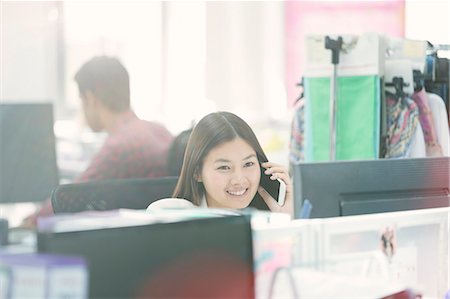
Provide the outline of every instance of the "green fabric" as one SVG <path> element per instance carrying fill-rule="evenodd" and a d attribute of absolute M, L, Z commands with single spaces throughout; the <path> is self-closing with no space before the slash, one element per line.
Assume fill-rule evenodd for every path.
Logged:
<path fill-rule="evenodd" d="M 353 76 L 351 77 L 339 77 L 337 84 L 338 91 L 336 121 L 336 160 L 358 160 L 378 158 L 379 144 L 380 95 L 379 76 Z M 306 140 L 305 161 L 329 161 L 330 142 L 329 121 L 330 91 L 330 78 L 305 78 L 306 117 L 305 115 Z"/>

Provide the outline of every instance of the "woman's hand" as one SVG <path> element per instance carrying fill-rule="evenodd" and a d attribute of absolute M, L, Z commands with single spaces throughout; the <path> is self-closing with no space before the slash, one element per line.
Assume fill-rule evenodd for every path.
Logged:
<path fill-rule="evenodd" d="M 286 185 L 286 192 L 284 205 L 280 206 L 277 202 L 263 187 L 259 186 L 258 192 L 266 203 L 272 212 L 279 212 L 288 213 L 292 218 L 294 213 L 293 198 L 293 186 L 288 171 L 283 166 L 269 162 L 265 162 L 260 165 L 267 170 L 263 171 L 267 175 L 271 175 L 270 179 L 275 180 L 278 178 L 282 180 Z"/>

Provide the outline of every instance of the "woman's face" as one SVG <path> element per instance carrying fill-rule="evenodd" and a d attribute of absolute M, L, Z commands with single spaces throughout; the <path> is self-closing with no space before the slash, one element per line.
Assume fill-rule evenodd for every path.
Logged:
<path fill-rule="evenodd" d="M 221 144 L 214 148 L 208 153 L 203 162 L 203 167 L 197 180 L 203 182 L 208 207 L 219 208 L 243 209 L 249 205 L 256 193 L 260 182 L 260 167 L 255 150 L 245 141 L 239 137 L 234 140 Z"/>

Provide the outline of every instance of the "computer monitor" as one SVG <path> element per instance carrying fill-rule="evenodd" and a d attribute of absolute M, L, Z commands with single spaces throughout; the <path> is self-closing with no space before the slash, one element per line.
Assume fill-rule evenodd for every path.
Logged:
<path fill-rule="evenodd" d="M 54 134 L 53 127 L 54 120 L 53 115 L 53 108 L 51 103 L 1 103 L 0 109 L 0 203 L 38 202 L 44 200 L 50 196 L 52 189 L 58 185 L 58 175 Z"/>
<path fill-rule="evenodd" d="M 311 163 L 300 163 L 292 166 L 293 173 L 295 218 L 301 218 L 302 204 L 306 198 L 312 205 L 310 217 L 317 218 L 366 214 L 450 206 L 450 157 L 431 157 L 429 158 L 389 159 L 354 161 L 346 161 Z"/>
<path fill-rule="evenodd" d="M 252 240 L 250 220 L 247 216 L 226 216 L 165 223 L 76 231 L 38 233 L 38 251 L 43 252 L 82 256 L 86 259 L 89 270 L 89 298 L 254 298 L 254 286 Z"/>

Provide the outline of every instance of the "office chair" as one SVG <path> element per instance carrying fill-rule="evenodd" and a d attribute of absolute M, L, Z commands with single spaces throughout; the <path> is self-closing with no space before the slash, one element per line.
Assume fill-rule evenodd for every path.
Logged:
<path fill-rule="evenodd" d="M 151 203 L 159 199 L 164 198 L 171 197 L 177 183 L 178 177 L 164 177 L 160 178 L 145 178 L 125 179 L 105 180 L 82 183 L 76 183 L 60 185 L 53 190 L 51 198 L 53 209 L 55 214 L 62 213 L 72 213 L 90 210 L 110 210 L 122 208 L 133 209 L 145 209 Z"/>

